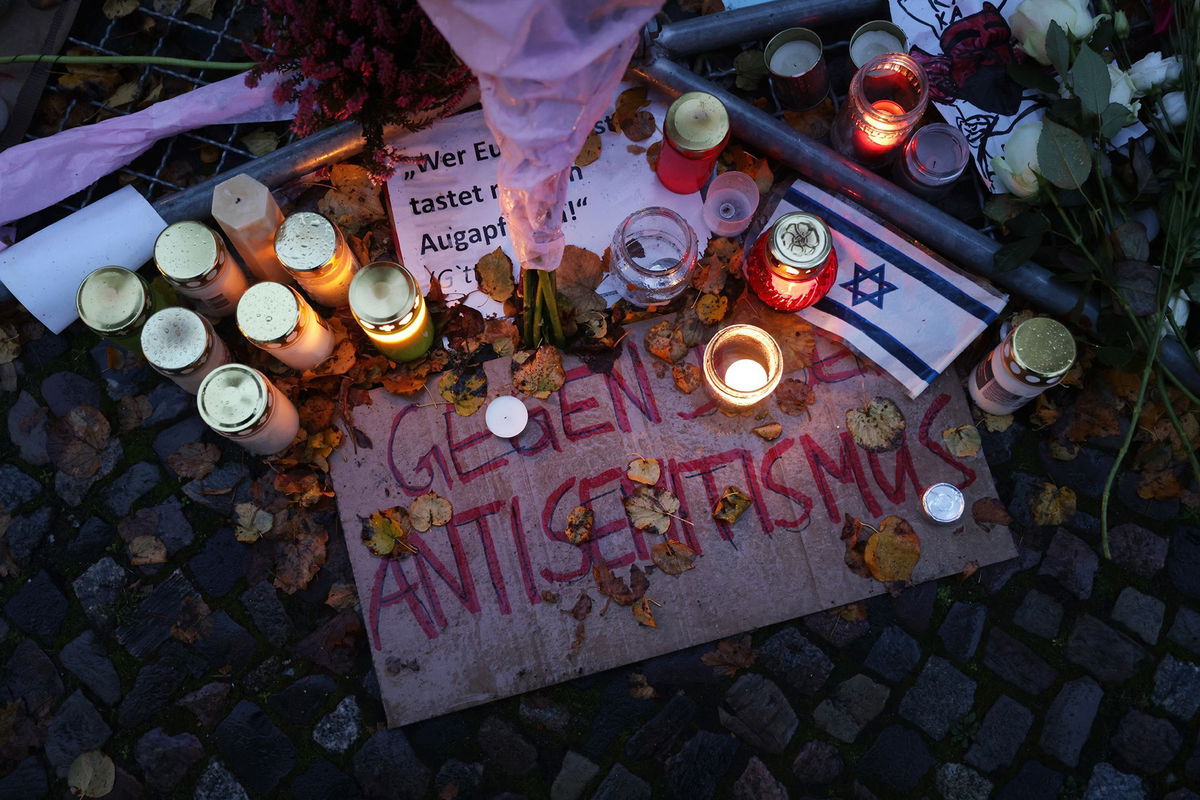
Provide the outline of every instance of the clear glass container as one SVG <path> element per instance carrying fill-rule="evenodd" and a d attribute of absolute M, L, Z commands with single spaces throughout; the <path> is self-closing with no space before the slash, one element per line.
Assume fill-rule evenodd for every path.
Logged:
<path fill-rule="evenodd" d="M 897 158 L 893 168 L 895 182 L 917 195 L 930 199 L 941 197 L 948 193 L 963 172 L 971 156 L 967 139 L 957 127 L 943 123 L 934 123 L 919 128 L 905 144 L 901 156 Z"/>
<path fill-rule="evenodd" d="M 846 98 L 832 127 L 831 138 L 834 149 L 843 155 L 865 166 L 876 167 L 889 163 L 895 156 L 900 147 L 921 121 L 927 106 L 929 97 L 928 79 L 923 67 L 907 55 L 900 53 L 883 53 L 872 58 L 858 70 L 852 78 Z"/>
<path fill-rule="evenodd" d="M 196 394 L 205 377 L 218 367 L 230 362 L 230 354 L 226 345 L 208 320 L 190 309 L 171 307 L 155 313 L 142 327 L 140 342 L 142 351 L 151 367 L 191 394 Z"/>
<path fill-rule="evenodd" d="M 620 279 L 619 292 L 629 302 L 643 307 L 667 302 L 681 293 L 687 286 L 698 259 L 698 243 L 696 235 L 686 220 L 673 211 L 662 207 L 650 207 L 631 214 L 617 228 L 613 238 L 610 254 L 610 267 Z"/>
<path fill-rule="evenodd" d="M 706 345 L 703 357 L 703 375 L 708 392 L 721 406 L 734 409 L 747 408 L 767 398 L 779 384 L 783 373 L 781 349 L 773 336 L 759 327 L 743 324 L 735 324 L 722 329 Z"/>

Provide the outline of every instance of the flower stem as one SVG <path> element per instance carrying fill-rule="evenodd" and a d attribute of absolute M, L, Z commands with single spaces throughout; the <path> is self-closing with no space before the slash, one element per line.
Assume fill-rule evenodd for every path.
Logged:
<path fill-rule="evenodd" d="M 44 63 L 68 65 L 151 65 L 239 72 L 247 70 L 257 65 L 257 62 L 221 62 L 154 56 L 73 56 L 32 54 L 28 55 L 0 56 L 0 64 Z"/>
<path fill-rule="evenodd" d="M 556 296 L 556 280 L 553 272 L 545 271 L 539 271 L 539 286 L 550 326 L 550 340 L 553 345 L 560 348 L 565 345 L 565 338 L 562 327 Z"/>

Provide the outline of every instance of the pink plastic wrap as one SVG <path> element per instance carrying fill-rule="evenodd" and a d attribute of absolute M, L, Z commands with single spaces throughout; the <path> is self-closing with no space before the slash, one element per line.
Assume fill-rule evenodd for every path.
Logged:
<path fill-rule="evenodd" d="M 596 120 L 606 111 L 637 43 L 637 32 L 658 10 L 663 0 L 513 0 L 500 4 L 483 0 L 420 0 L 422 6 L 460 57 L 478 75 L 486 121 L 501 151 L 498 173 L 500 205 L 510 227 L 515 253 L 522 267 L 551 270 L 557 268 L 563 252 L 562 211 L 571 166 Z"/>
<path fill-rule="evenodd" d="M 243 74 L 231 77 L 154 104 L 142 111 L 63 131 L 52 136 L 19 144 L 0 152 L 0 223 L 16 220 L 47 207 L 85 188 L 101 177 L 127 164 L 162 138 L 211 124 L 277 121 L 291 118 L 295 112 L 295 104 L 277 104 L 272 97 L 279 75 L 268 76 L 254 89 L 245 86 Z"/>

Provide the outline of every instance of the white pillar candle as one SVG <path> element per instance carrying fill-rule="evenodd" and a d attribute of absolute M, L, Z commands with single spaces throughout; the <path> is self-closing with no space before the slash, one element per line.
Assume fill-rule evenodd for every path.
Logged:
<path fill-rule="evenodd" d="M 230 355 L 227 346 L 205 318 L 193 311 L 179 307 L 169 307 L 152 315 L 142 328 L 140 340 L 143 353 L 153 369 L 172 380 L 184 390 L 195 395 L 205 377 L 219 366 L 229 363 Z"/>
<path fill-rule="evenodd" d="M 274 246 L 278 259 L 309 296 L 323 305 L 335 308 L 347 305 L 350 283 L 359 268 L 358 262 L 337 226 L 322 215 L 310 212 L 299 212 L 286 218 L 275 233 Z"/>
<path fill-rule="evenodd" d="M 293 403 L 270 381 L 260 372 L 247 366 L 235 363 L 219 367 L 207 376 L 201 384 L 197 398 L 197 407 L 202 418 L 215 432 L 236 442 L 252 453 L 260 455 L 274 455 L 286 449 L 294 440 L 299 429 L 298 413 Z"/>
<path fill-rule="evenodd" d="M 274 246 L 275 232 L 285 218 L 268 187 L 246 174 L 239 174 L 217 185 L 213 191 L 212 214 L 248 269 L 260 280 L 289 283 L 293 280 L 276 257 Z"/>
<path fill-rule="evenodd" d="M 792 40 L 781 45 L 772 56 L 769 67 L 771 71 L 779 75 L 788 76 L 797 76 L 803 74 L 815 66 L 821 55 L 821 50 L 814 42 L 803 40 Z"/>
<path fill-rule="evenodd" d="M 512 438 L 518 436 L 527 426 L 529 414 L 527 409 L 521 400 L 514 396 L 508 395 L 494 398 L 489 403 L 485 412 L 485 422 L 490 432 L 499 438 Z"/>
<path fill-rule="evenodd" d="M 293 369 L 306 370 L 316 367 L 332 353 L 335 343 L 333 333 L 307 302 L 290 287 L 274 282 L 263 282 L 251 287 L 239 301 L 237 312 L 238 327 L 249 342 L 268 352 Z"/>
<path fill-rule="evenodd" d="M 178 292 L 193 301 L 201 312 L 211 317 L 224 317 L 234 313 L 238 300 L 248 287 L 246 278 L 236 260 L 227 250 L 218 233 L 199 222 L 185 221 L 169 225 L 157 238 L 154 249 L 154 260 L 159 270 Z"/>

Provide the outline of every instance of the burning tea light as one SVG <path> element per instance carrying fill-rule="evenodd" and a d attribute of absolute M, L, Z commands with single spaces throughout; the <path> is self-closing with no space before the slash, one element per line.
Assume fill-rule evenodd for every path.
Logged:
<path fill-rule="evenodd" d="M 764 57 L 775 93 L 783 106 L 797 110 L 807 109 L 821 102 L 828 93 L 828 74 L 823 55 L 821 38 L 813 31 L 805 28 L 788 28 L 773 36 L 764 50 Z"/>
<path fill-rule="evenodd" d="M 285 219 L 268 187 L 246 174 L 239 174 L 219 184 L 214 188 L 211 210 L 213 216 L 247 267 L 259 280 L 291 283 L 291 277 L 280 263 L 274 249 L 275 232 Z"/>
<path fill-rule="evenodd" d="M 514 396 L 497 396 L 489 402 L 485 412 L 485 422 L 490 432 L 494 435 L 501 438 L 512 438 L 518 436 L 527 426 L 529 415 L 527 409 L 521 400 Z"/>
<path fill-rule="evenodd" d="M 238 327 L 249 342 L 271 354 L 287 365 L 298 370 L 312 369 L 329 357 L 335 345 L 334 334 L 308 303 L 292 288 L 276 282 L 263 282 L 251 287 L 241 299 L 237 309 Z"/>
<path fill-rule="evenodd" d="M 433 324 L 416 281 L 402 265 L 378 260 L 362 268 L 355 276 L 349 287 L 349 304 L 354 317 L 379 351 L 393 361 L 410 361 L 424 356 L 433 343 Z"/>
<path fill-rule="evenodd" d="M 850 59 L 855 67 L 860 67 L 878 55 L 895 52 L 904 53 L 907 48 L 907 39 L 902 29 L 890 21 L 876 20 L 864 24 L 851 36 L 849 47 Z"/>
<path fill-rule="evenodd" d="M 360 266 L 337 226 L 320 214 L 309 212 L 298 212 L 286 218 L 275 233 L 274 248 L 278 259 L 306 293 L 317 302 L 333 308 L 347 305 L 350 284 Z"/>
<path fill-rule="evenodd" d="M 918 125 L 925 112 L 929 96 L 928 79 L 923 67 L 910 57 L 901 53 L 884 53 L 871 59 L 857 71 L 851 81 L 848 93 L 831 130 L 832 143 L 838 152 L 866 166 L 874 167 L 886 164 L 894 157 L 896 151 Z"/>
<path fill-rule="evenodd" d="M 260 455 L 273 455 L 287 448 L 300 430 L 298 413 L 293 403 L 270 381 L 259 371 L 241 364 L 227 364 L 213 370 L 201 383 L 197 398 L 198 411 L 205 423 L 217 433 L 238 443 L 250 452 Z"/>
<path fill-rule="evenodd" d="M 751 325 L 737 324 L 722 329 L 707 343 L 703 358 L 703 372 L 706 386 L 711 396 L 722 406 L 733 409 L 746 408 L 768 397 L 775 389 L 782 377 L 782 353 L 776 340 L 763 329 Z"/>

